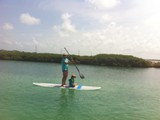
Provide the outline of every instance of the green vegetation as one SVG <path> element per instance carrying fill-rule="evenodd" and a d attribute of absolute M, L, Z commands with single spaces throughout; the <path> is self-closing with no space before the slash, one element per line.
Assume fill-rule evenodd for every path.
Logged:
<path fill-rule="evenodd" d="M 0 59 L 3 60 L 12 60 L 23 61 L 27 61 L 42 62 L 52 62 L 59 63 L 59 62 L 61 59 L 61 55 L 57 54 L 41 53 L 34 53 L 26 52 L 14 51 L 10 51 L 0 50 Z"/>
<path fill-rule="evenodd" d="M 75 59 L 77 63 L 82 64 L 93 65 L 110 66 L 130 67 L 152 67 L 154 66 L 150 64 L 152 63 L 143 59 L 127 55 L 123 55 L 107 54 L 99 54 L 95 56 L 80 56 L 72 55 L 73 59 Z M 18 51 L 12 51 L 0 50 L 0 59 L 3 60 L 12 60 L 27 61 L 44 62 L 49 62 L 60 63 L 62 55 L 61 54 L 57 54 L 41 53 L 22 52 Z"/>
<path fill-rule="evenodd" d="M 150 66 L 150 62 L 143 59 L 127 55 L 123 55 L 107 54 L 101 54 L 91 57 L 85 57 L 82 59 L 81 60 L 84 65 L 84 63 L 87 64 L 97 65 L 106 66 L 113 66 L 128 67 L 148 67 Z"/>

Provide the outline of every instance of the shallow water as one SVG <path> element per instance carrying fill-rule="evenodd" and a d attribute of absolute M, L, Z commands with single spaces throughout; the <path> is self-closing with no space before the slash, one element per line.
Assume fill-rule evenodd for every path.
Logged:
<path fill-rule="evenodd" d="M 82 85 L 101 86 L 102 88 L 101 90 L 93 91 L 83 91 L 73 90 L 54 88 L 47 88 L 35 86 L 32 85 L 33 82 L 42 82 L 61 83 L 61 68 L 60 64 L 50 63 L 18 62 L 20 61 L 0 61 L 0 120 L 67 120 L 132 120 L 159 120 L 160 118 L 160 75 L 160 69 L 150 68 L 127 68 L 107 67 L 93 66 L 81 65 L 77 65 L 86 78 L 82 80 L 78 77 L 78 73 L 73 65 L 70 65 L 70 75 L 75 72 L 77 75 L 76 83 L 77 82 Z"/>

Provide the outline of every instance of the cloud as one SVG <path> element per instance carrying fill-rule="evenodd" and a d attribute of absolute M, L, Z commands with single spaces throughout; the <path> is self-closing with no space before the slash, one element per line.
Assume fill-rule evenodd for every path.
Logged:
<path fill-rule="evenodd" d="M 145 23 L 146 25 L 148 24 L 149 26 L 149 24 L 154 26 L 154 24 L 158 23 L 156 22 L 160 23 L 160 22 L 157 22 L 160 20 L 160 16 L 159 11 L 160 11 L 159 4 L 160 6 L 160 1 L 156 0 L 135 0 L 131 2 L 132 4 L 132 6 L 124 13 L 128 13 L 126 15 L 126 19 L 130 19 L 128 20 L 133 19 L 131 20 L 137 23 L 137 24 L 141 24 Z"/>
<path fill-rule="evenodd" d="M 158 53 L 155 51 L 160 51 L 160 49 L 158 46 L 160 43 L 159 39 L 160 35 L 160 34 L 156 33 L 156 34 L 152 32 L 153 31 L 148 28 L 150 27 L 138 26 L 134 27 L 136 26 L 129 27 L 121 25 L 118 24 L 114 22 L 110 22 L 105 28 L 88 30 L 84 31 L 77 30 L 77 32 L 68 36 L 64 38 L 66 39 L 57 36 L 57 40 L 56 43 L 62 42 L 67 48 L 70 48 L 70 50 L 73 54 L 77 54 L 77 51 L 80 51 L 81 55 L 89 55 L 90 53 L 97 54 L 103 53 L 112 54 L 124 54 L 133 55 L 138 57 L 149 58 L 148 56 L 152 56 L 153 54 Z M 57 48 L 62 48 L 61 44 Z M 55 44 L 55 40 L 53 44 L 54 45 Z"/>
<path fill-rule="evenodd" d="M 99 21 L 101 22 L 99 23 L 107 23 L 111 21 L 112 17 L 108 14 L 102 14 L 102 16 L 101 16 Z"/>
<path fill-rule="evenodd" d="M 9 23 L 6 23 L 3 25 L 3 29 L 6 30 L 13 30 L 14 29 L 13 25 Z"/>
<path fill-rule="evenodd" d="M 96 8 L 101 9 L 109 9 L 113 8 L 119 4 L 120 2 L 120 0 L 85 0 L 88 2 Z"/>
<path fill-rule="evenodd" d="M 132 27 L 127 27 L 118 25 L 111 23 L 107 28 L 94 31 L 91 31 L 86 34 L 85 32 L 84 35 L 84 39 L 88 41 L 88 43 L 91 43 L 90 46 L 93 50 L 95 48 L 97 49 L 93 52 L 96 53 L 96 52 L 101 53 L 105 53 L 124 54 L 130 54 L 135 56 L 147 58 L 146 56 L 148 55 L 152 56 L 152 53 L 157 53 L 155 52 L 160 50 L 160 49 L 158 46 L 160 43 L 160 41 L 158 40 L 160 36 L 160 34 L 156 33 L 153 34 L 152 30 L 149 30 L 149 29 L 142 26 Z M 89 44 L 87 44 L 86 47 L 89 46 Z"/>
<path fill-rule="evenodd" d="M 72 24 L 70 19 L 72 15 L 68 13 L 64 13 L 61 17 L 62 21 L 63 21 L 61 25 L 57 25 L 53 26 L 53 30 L 57 32 L 61 37 L 65 37 L 69 36 L 70 33 L 75 33 L 77 31 L 74 25 Z"/>
<path fill-rule="evenodd" d="M 160 24 L 160 17 L 159 10 L 160 12 L 159 4 L 160 6 L 160 1 L 154 0 L 151 1 L 147 0 L 148 1 L 144 1 L 146 2 L 144 6 L 142 7 L 142 5 L 139 5 L 140 8 L 138 9 L 142 8 L 144 8 L 140 10 L 142 11 L 141 12 L 145 13 L 144 16 L 145 16 L 144 19 L 145 17 L 144 21 L 144 25 L 149 26 L 153 29 L 157 29 L 156 30 L 155 32 L 159 30 Z"/>
<path fill-rule="evenodd" d="M 62 26 L 61 26 L 64 31 L 75 32 L 76 32 L 75 26 L 73 25 L 72 24 L 70 19 L 72 15 L 68 13 L 66 13 L 62 15 L 62 19 L 63 21 Z"/>
<path fill-rule="evenodd" d="M 28 13 L 24 13 L 20 15 L 20 19 L 21 23 L 29 25 L 33 25 L 40 24 L 40 20 L 39 19 L 32 16 Z"/>
<path fill-rule="evenodd" d="M 38 42 L 35 37 L 32 37 L 33 43 L 36 45 L 38 45 Z"/>
<path fill-rule="evenodd" d="M 78 49 L 82 55 L 90 55 L 92 50 L 92 54 L 105 53 L 131 54 L 137 56 L 143 57 L 148 56 L 148 58 L 155 53 L 159 56 L 160 47 L 158 45 L 160 44 L 159 37 L 160 39 L 160 34 L 159 30 L 160 26 L 160 16 L 159 12 L 160 10 L 159 6 L 160 2 L 157 0 L 130 0 L 132 1 L 124 0 L 68 0 L 47 0 L 43 1 L 38 1 L 37 5 L 38 9 L 36 9 L 46 13 L 45 18 L 42 17 L 46 23 L 39 27 L 47 28 L 42 30 L 40 29 L 36 31 L 40 34 L 35 36 L 35 31 L 31 30 L 27 31 L 23 29 L 21 32 L 26 34 L 20 37 L 21 33 L 11 34 L 4 34 L 2 33 L 0 41 L 6 41 L 6 43 L 11 43 L 6 40 L 13 40 L 11 41 L 19 40 L 19 41 L 23 40 L 23 42 L 19 42 L 27 46 L 24 50 L 29 48 L 29 43 L 33 43 L 32 44 L 30 49 L 34 49 L 34 45 L 38 45 L 39 51 L 42 49 L 47 51 L 52 48 L 58 52 L 65 46 L 70 49 L 71 53 L 77 54 Z M 23 24 L 31 25 L 40 24 L 40 19 L 37 18 L 28 13 L 24 13 L 19 16 L 19 18 Z M 21 44 L 17 43 L 9 46 L 17 48 Z M 50 25 L 51 24 L 54 26 L 51 26 L 54 32 L 50 31 L 47 29 Z M 31 6 L 31 11 L 36 6 Z M 59 13 L 64 13 L 59 18 Z M 55 21 L 51 21 L 51 20 L 53 16 Z M 28 38 L 33 38 L 29 42 Z M 50 12 L 54 14 L 52 17 Z M 12 19 L 16 19 L 16 13 L 14 18 Z M 0 44 L 2 47 L 4 45 Z M 17 45 L 16 47 L 13 45 Z"/>
<path fill-rule="evenodd" d="M 144 25 L 149 26 L 154 30 L 155 28 L 157 32 L 158 29 L 159 31 L 160 25 L 160 15 L 158 14 L 159 15 L 154 15 L 148 18 L 144 21 Z"/>

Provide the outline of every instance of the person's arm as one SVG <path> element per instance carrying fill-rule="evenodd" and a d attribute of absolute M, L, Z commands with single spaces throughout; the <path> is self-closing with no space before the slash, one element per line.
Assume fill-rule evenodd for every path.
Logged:
<path fill-rule="evenodd" d="M 65 60 L 64 61 L 65 64 L 69 64 L 69 60 L 67 59 Z"/>

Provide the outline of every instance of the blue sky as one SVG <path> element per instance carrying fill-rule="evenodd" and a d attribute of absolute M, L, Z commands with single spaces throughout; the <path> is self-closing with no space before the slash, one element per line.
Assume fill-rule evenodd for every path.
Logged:
<path fill-rule="evenodd" d="M 151 58 L 160 59 L 160 34 L 159 30 L 160 26 L 160 13 L 159 15 L 160 7 L 159 9 L 160 4 L 159 0 L 0 0 L 0 49 L 25 51 L 34 52 L 37 45 L 37 52 L 58 53 L 64 53 L 64 47 L 68 48 L 71 54 L 90 55 L 95 55 L 100 53 L 113 54 L 122 54 L 131 55 L 147 59 Z"/>

